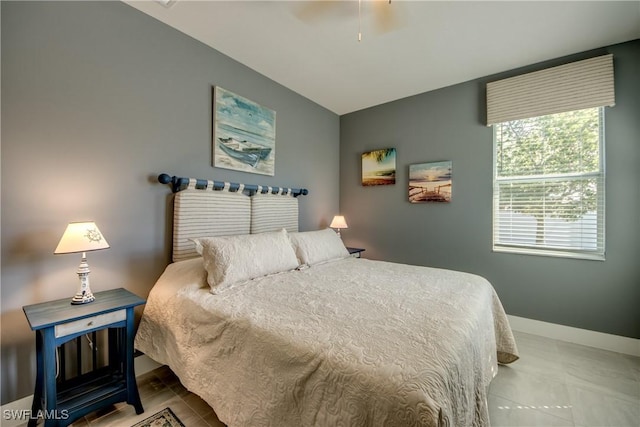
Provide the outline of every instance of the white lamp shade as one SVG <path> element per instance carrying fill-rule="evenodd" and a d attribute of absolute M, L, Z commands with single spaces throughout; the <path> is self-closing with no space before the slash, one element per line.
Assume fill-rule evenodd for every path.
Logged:
<path fill-rule="evenodd" d="M 94 222 L 71 222 L 67 227 L 59 243 L 53 254 L 59 254 L 85 252 L 109 248 L 109 244 L 104 238 Z"/>
<path fill-rule="evenodd" d="M 348 226 L 344 217 L 344 216 L 339 215 L 335 215 L 330 225 L 330 228 L 343 229 L 348 228 Z"/>

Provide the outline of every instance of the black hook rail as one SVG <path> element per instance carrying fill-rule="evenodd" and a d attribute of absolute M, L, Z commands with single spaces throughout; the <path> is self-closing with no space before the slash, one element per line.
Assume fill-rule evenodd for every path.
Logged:
<path fill-rule="evenodd" d="M 261 185 L 243 184 L 220 181 L 216 181 L 203 179 L 196 179 L 195 187 L 198 189 L 205 189 L 209 187 L 215 190 L 222 190 L 226 187 L 229 191 L 234 192 L 238 191 L 241 187 L 252 194 L 259 193 L 264 194 L 268 193 L 277 194 L 280 192 L 284 194 L 290 194 L 295 197 L 302 195 L 309 195 L 308 189 L 302 189 Z M 171 176 L 165 173 L 158 175 L 158 181 L 163 184 L 170 184 L 173 192 L 178 192 L 187 188 L 192 179 L 183 177 Z"/>

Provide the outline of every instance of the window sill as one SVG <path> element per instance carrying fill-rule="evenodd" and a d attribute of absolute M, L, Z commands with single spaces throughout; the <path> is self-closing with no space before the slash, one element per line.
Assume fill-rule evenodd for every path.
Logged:
<path fill-rule="evenodd" d="M 605 257 L 604 254 L 592 253 L 572 252 L 559 250 L 545 249 L 539 249 L 523 247 L 498 246 L 494 245 L 493 252 L 540 256 L 545 256 L 557 258 L 566 258 L 599 261 L 605 261 Z"/>

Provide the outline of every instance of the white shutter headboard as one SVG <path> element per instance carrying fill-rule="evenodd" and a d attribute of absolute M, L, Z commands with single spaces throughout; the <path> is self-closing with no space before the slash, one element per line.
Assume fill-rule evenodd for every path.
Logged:
<path fill-rule="evenodd" d="M 175 192 L 173 222 L 173 245 L 172 258 L 174 262 L 199 256 L 191 239 L 195 238 L 245 234 L 279 230 L 284 228 L 288 231 L 298 231 L 298 217 L 299 213 L 297 196 L 309 194 L 306 189 L 295 189 L 274 187 L 248 186 L 241 184 L 173 177 L 162 173 L 158 178 L 159 183 L 170 184 Z M 249 195 L 245 194 L 248 189 Z"/>
<path fill-rule="evenodd" d="M 250 197 L 240 193 L 234 193 L 219 191 L 206 191 L 189 189 L 176 194 L 174 202 L 173 249 L 173 262 L 199 256 L 195 249 L 195 245 L 190 239 L 204 237 L 212 237 L 225 235 L 246 234 L 250 233 L 251 206 Z"/>
<path fill-rule="evenodd" d="M 275 231 L 285 228 L 288 232 L 298 232 L 298 226 L 299 213 L 298 204 L 298 199 L 288 195 L 256 194 L 251 199 L 251 234 L 264 232 Z"/>

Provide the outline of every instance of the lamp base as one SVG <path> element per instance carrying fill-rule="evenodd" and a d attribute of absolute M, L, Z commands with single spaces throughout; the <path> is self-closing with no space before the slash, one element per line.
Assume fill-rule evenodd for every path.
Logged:
<path fill-rule="evenodd" d="M 84 294 L 80 293 L 76 294 L 71 301 L 72 306 L 73 305 L 77 305 L 89 303 L 95 301 L 95 297 L 89 290 L 88 294 L 86 291 Z"/>
<path fill-rule="evenodd" d="M 79 278 L 80 284 L 78 290 L 76 294 L 71 301 L 71 304 L 76 305 L 84 304 L 94 302 L 95 298 L 90 288 L 89 279 L 89 275 L 90 271 L 89 266 L 86 259 L 86 253 L 83 252 L 81 262 L 78 268 L 77 273 Z"/>

